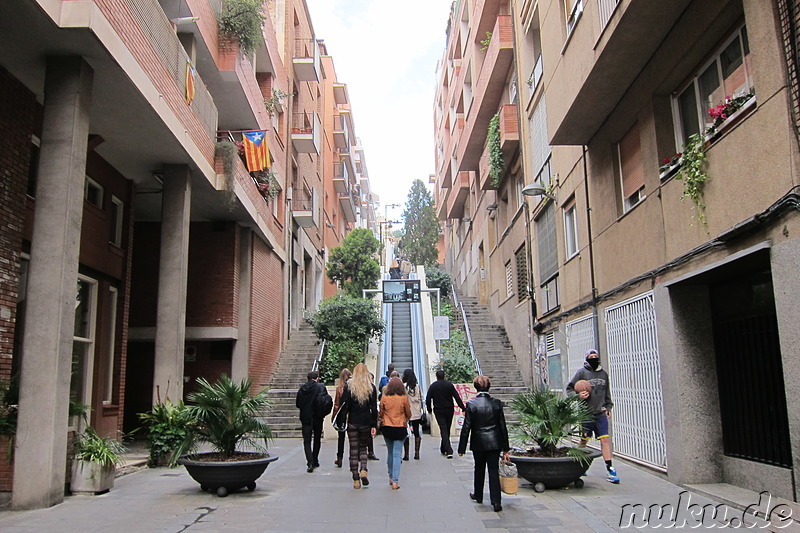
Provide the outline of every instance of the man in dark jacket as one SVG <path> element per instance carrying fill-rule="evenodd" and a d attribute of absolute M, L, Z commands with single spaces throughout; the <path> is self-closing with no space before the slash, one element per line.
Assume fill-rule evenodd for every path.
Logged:
<path fill-rule="evenodd" d="M 318 458 L 321 445 L 321 438 L 324 415 L 317 414 L 316 410 L 318 395 L 328 394 L 324 385 L 318 382 L 318 372 L 310 371 L 307 375 L 308 381 L 298 389 L 296 400 L 296 406 L 300 411 L 299 417 L 302 425 L 302 433 L 308 473 L 312 473 L 314 469 L 320 466 Z"/>
<path fill-rule="evenodd" d="M 501 511 L 501 491 L 499 475 L 499 467 L 500 451 L 504 452 L 504 460 L 508 461 L 508 453 L 510 449 L 507 428 L 501 401 L 493 398 L 489 395 L 490 381 L 487 376 L 477 376 L 472 383 L 478 393 L 474 399 L 468 402 L 465 411 L 465 417 L 460 436 L 458 451 L 459 456 L 464 456 L 469 440 L 474 460 L 474 492 L 469 494 L 470 498 L 477 503 L 483 503 L 484 472 L 488 469 L 489 478 L 490 500 L 495 512 Z"/>
<path fill-rule="evenodd" d="M 566 389 L 567 394 L 576 394 L 587 403 L 594 419 L 582 427 L 582 435 L 581 446 L 585 446 L 593 434 L 600 441 L 602 454 L 607 468 L 607 480 L 612 483 L 619 483 L 620 479 L 612 465 L 612 455 L 611 440 L 609 434 L 609 421 L 613 404 L 611 398 L 608 373 L 600 365 L 598 350 L 591 349 L 587 353 L 584 367 L 578 370 Z M 591 391 L 585 391 L 577 392 L 574 387 L 579 380 L 585 380 L 591 383 Z"/>
<path fill-rule="evenodd" d="M 440 453 L 447 456 L 448 460 L 453 458 L 453 450 L 450 440 L 450 432 L 454 411 L 453 400 L 463 411 L 465 408 L 464 404 L 453 384 L 445 379 L 444 370 L 439 369 L 436 373 L 437 381 L 430 385 L 426 397 L 426 408 L 429 413 L 433 412 L 440 430 L 441 436 Z"/>

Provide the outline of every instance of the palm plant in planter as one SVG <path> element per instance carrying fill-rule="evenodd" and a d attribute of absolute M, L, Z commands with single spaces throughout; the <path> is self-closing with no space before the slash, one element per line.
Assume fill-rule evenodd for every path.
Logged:
<path fill-rule="evenodd" d="M 113 487 L 116 470 L 116 466 L 122 464 L 126 448 L 119 442 L 113 438 L 100 436 L 95 429 L 89 426 L 75 439 L 75 455 L 73 461 L 70 488 L 71 492 L 92 493 L 99 493 L 106 492 Z"/>
<path fill-rule="evenodd" d="M 516 395 L 511 403 L 511 409 L 518 415 L 518 421 L 511 424 L 512 440 L 521 445 L 521 449 L 512 450 L 511 461 L 517 465 L 519 474 L 534 485 L 534 490 L 541 492 L 547 488 L 560 488 L 572 483 L 578 488 L 584 486 L 580 476 L 600 453 L 594 450 L 563 445 L 563 441 L 577 434 L 581 425 L 592 420 L 591 414 L 586 404 L 574 395 L 567 396 L 551 390 L 545 386 L 538 386 Z"/>
<path fill-rule="evenodd" d="M 201 486 L 202 490 L 212 490 L 222 497 L 233 491 L 246 487 L 251 491 L 255 489 L 255 481 L 264 471 L 270 462 L 277 460 L 278 456 L 269 456 L 267 446 L 272 437 L 271 428 L 260 418 L 261 412 L 270 405 L 266 389 L 250 397 L 251 382 L 247 380 L 236 382 L 226 375 L 222 375 L 213 385 L 201 377 L 197 381 L 198 389 L 186 396 L 190 404 L 186 408 L 189 418 L 194 422 L 193 429 L 175 453 L 193 452 L 180 458 L 177 463 L 186 466 L 188 472 Z M 206 453 L 194 453 L 199 442 L 208 443 L 214 451 Z M 243 451 L 239 449 L 244 444 L 256 451 Z"/>

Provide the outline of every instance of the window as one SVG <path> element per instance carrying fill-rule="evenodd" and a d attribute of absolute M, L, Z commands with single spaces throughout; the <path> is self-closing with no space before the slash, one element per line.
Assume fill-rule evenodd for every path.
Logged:
<path fill-rule="evenodd" d="M 113 399 L 115 342 L 116 326 L 116 312 L 118 297 L 118 292 L 116 288 L 110 287 L 108 297 L 107 322 L 105 326 L 108 330 L 107 343 L 104 349 L 104 354 L 106 362 L 105 367 L 105 384 L 103 400 L 103 404 L 111 404 Z"/>
<path fill-rule="evenodd" d="M 514 280 L 512 263 L 510 261 L 505 264 L 506 284 L 507 293 L 506 296 L 509 297 L 514 294 Z"/>
<path fill-rule="evenodd" d="M 94 348 L 95 330 L 95 320 L 97 293 L 97 283 L 93 280 L 80 276 L 77 282 L 73 335 L 72 360 L 70 383 L 70 401 L 87 405 L 91 403 L 92 364 Z M 80 423 L 80 417 L 73 417 L 69 425 L 74 426 Z"/>
<path fill-rule="evenodd" d="M 565 0 L 564 2 L 567 30 L 568 35 L 571 35 L 583 11 L 583 0 Z"/>
<path fill-rule="evenodd" d="M 641 154 L 641 144 L 638 124 L 635 124 L 617 144 L 617 151 L 624 212 L 629 210 L 644 198 L 644 172 Z"/>
<path fill-rule="evenodd" d="M 683 146 L 691 135 L 703 133 L 714 124 L 714 118 L 709 114 L 709 110 L 719 105 L 728 97 L 734 98 L 754 93 L 751 58 L 746 28 L 742 26 L 721 47 L 687 84 L 678 91 L 673 101 L 673 108 L 676 120 L 676 135 L 679 146 Z"/>
<path fill-rule="evenodd" d="M 565 245 L 566 257 L 570 258 L 578 253 L 577 226 L 575 202 L 573 198 L 564 209 L 564 219 Z"/>
<path fill-rule="evenodd" d="M 84 195 L 84 200 L 101 209 L 103 208 L 103 193 L 104 191 L 102 186 L 86 175 Z"/>
<path fill-rule="evenodd" d="M 522 246 L 516 251 L 515 255 L 518 303 L 527 299 L 529 295 L 528 272 L 528 266 L 526 254 L 526 247 Z"/>
<path fill-rule="evenodd" d="M 117 246 L 122 246 L 122 237 L 124 208 L 124 203 L 118 198 L 112 195 L 111 202 L 111 219 L 110 236 L 109 241 Z"/>
<path fill-rule="evenodd" d="M 540 280 L 540 286 L 542 291 L 541 306 L 542 312 L 546 313 L 556 308 L 559 304 L 558 286 L 557 282 L 558 270 L 558 258 L 556 238 L 555 207 L 551 202 L 545 209 L 539 218 L 535 221 L 536 237 L 538 244 L 538 261 Z"/>

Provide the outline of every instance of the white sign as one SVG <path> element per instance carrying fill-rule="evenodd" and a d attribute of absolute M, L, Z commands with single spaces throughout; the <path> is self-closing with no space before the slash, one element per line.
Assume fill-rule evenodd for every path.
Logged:
<path fill-rule="evenodd" d="M 449 316 L 434 316 L 433 319 L 434 319 L 433 330 L 434 340 L 450 340 L 450 332 Z"/>

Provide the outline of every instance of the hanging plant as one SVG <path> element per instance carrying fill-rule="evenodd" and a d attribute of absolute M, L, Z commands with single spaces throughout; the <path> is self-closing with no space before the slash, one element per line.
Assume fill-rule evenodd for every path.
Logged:
<path fill-rule="evenodd" d="M 277 89 L 273 91 L 273 96 L 267 99 L 264 99 L 264 104 L 266 109 L 271 117 L 282 102 L 284 98 L 289 94 L 285 92 Z"/>
<path fill-rule="evenodd" d="M 492 36 L 492 32 L 487 31 L 486 34 L 486 39 L 480 40 L 480 42 L 482 46 L 480 50 L 482 51 L 486 51 L 490 45 Z"/>
<path fill-rule="evenodd" d="M 239 154 L 239 149 L 235 143 L 227 140 L 217 142 L 215 148 L 215 156 L 221 158 L 223 163 L 223 174 L 225 178 L 227 199 L 230 210 L 234 207 L 236 201 L 235 186 L 234 188 L 235 178 L 235 164 L 236 158 Z"/>
<path fill-rule="evenodd" d="M 263 0 L 224 0 L 222 10 L 219 16 L 218 25 L 220 32 L 229 37 L 235 38 L 238 42 L 243 55 L 251 55 L 258 46 L 262 44 L 264 39 L 262 30 L 265 19 Z"/>
<path fill-rule="evenodd" d="M 259 171 L 254 173 L 255 178 L 257 182 L 257 186 L 260 192 L 267 195 L 274 200 L 280 192 L 280 186 L 277 179 L 272 171 Z"/>
<path fill-rule="evenodd" d="M 707 162 L 707 156 L 705 152 L 705 138 L 699 134 L 695 134 L 690 137 L 684 148 L 680 161 L 680 172 L 675 178 L 684 182 L 684 192 L 680 199 L 690 198 L 697 208 L 697 218 L 702 225 L 706 226 L 705 211 L 705 205 L 703 199 L 705 183 L 709 177 L 706 170 Z"/>
<path fill-rule="evenodd" d="M 504 167 L 504 163 L 500 140 L 500 116 L 499 112 L 490 120 L 488 129 L 487 142 L 489 154 L 489 175 L 491 179 L 492 186 L 496 188 L 499 187 Z"/>

